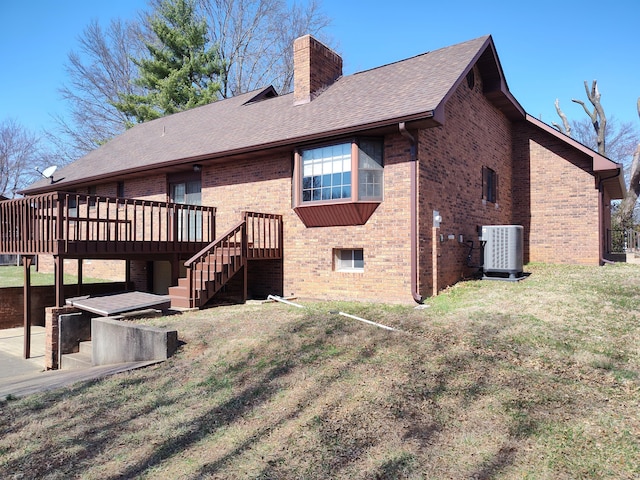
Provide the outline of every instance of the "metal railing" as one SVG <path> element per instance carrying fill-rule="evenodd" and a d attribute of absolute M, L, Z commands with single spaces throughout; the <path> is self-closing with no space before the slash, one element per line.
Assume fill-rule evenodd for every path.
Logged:
<path fill-rule="evenodd" d="M 621 229 L 612 229 L 607 231 L 607 253 L 611 254 L 640 252 L 640 231 L 632 229 L 623 230 Z"/>
<path fill-rule="evenodd" d="M 136 199 L 120 198 L 64 192 L 53 192 L 45 194 L 0 202 L 0 253 L 15 254 L 111 254 L 153 252 L 163 253 L 193 251 L 215 239 L 215 208 Z"/>

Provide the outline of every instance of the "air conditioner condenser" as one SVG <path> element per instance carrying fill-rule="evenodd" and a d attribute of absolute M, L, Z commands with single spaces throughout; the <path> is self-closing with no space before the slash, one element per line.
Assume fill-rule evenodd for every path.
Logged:
<path fill-rule="evenodd" d="M 518 225 L 491 225 L 493 226 L 482 226 L 480 240 L 483 247 L 483 279 L 490 279 L 516 281 L 523 279 L 523 227 Z"/>

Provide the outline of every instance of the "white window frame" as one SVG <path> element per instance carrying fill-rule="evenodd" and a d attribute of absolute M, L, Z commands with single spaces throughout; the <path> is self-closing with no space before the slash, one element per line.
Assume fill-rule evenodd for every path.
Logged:
<path fill-rule="evenodd" d="M 297 191 L 294 198 L 294 205 L 310 205 L 328 203 L 355 202 L 382 202 L 384 195 L 384 143 L 382 138 L 363 137 L 337 143 L 320 145 L 299 149 L 296 153 L 296 168 L 298 172 L 296 181 Z M 379 158 L 372 158 L 360 147 L 360 143 L 373 145 L 379 143 Z M 325 193 L 332 193 L 324 198 L 316 193 L 323 189 Z M 346 174 L 350 175 L 349 184 L 343 183 Z M 369 191 L 378 194 L 366 196 Z M 330 184 L 324 185 L 327 180 L 331 180 Z M 315 186 L 314 182 L 321 182 Z M 345 188 L 349 190 L 345 195 Z M 335 188 L 333 184 L 337 180 Z"/>
<path fill-rule="evenodd" d="M 334 251 L 334 270 L 340 272 L 364 273 L 364 252 L 362 248 L 351 248 L 347 249 L 343 248 L 336 248 Z M 343 258 L 346 256 L 351 258 Z"/>

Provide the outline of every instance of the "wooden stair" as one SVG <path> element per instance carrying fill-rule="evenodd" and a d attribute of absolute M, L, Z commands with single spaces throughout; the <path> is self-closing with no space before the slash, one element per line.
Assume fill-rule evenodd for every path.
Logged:
<path fill-rule="evenodd" d="M 201 308 L 246 264 L 246 237 L 243 233 L 246 225 L 242 221 L 220 238 L 208 246 L 185 263 L 187 270 L 187 277 L 178 279 L 178 285 L 169 288 L 169 295 L 171 299 L 171 306 L 179 308 Z"/>
<path fill-rule="evenodd" d="M 169 295 L 171 299 L 171 306 L 175 308 L 201 308 L 227 284 L 247 264 L 247 260 L 282 259 L 282 216 L 278 215 L 244 212 L 243 220 L 185 262 L 187 277 L 178 279 L 178 285 L 169 288 Z"/>

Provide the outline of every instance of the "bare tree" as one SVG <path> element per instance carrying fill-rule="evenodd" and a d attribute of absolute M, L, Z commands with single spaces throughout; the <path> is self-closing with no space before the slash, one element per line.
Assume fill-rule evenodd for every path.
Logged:
<path fill-rule="evenodd" d="M 131 59 L 144 48 L 141 24 L 137 22 L 125 22 L 117 18 L 111 22 L 106 30 L 94 19 L 81 34 L 79 52 L 74 51 L 69 54 L 66 66 L 69 82 L 59 90 L 69 106 L 69 119 L 58 116 L 57 121 L 63 140 L 56 143 L 68 160 L 72 160 L 94 149 L 125 130 L 125 125 L 132 120 L 113 106 L 121 94 L 136 93 L 137 88 L 132 81 L 137 75 L 137 68 Z M 60 136 L 49 135 L 54 140 Z"/>
<path fill-rule="evenodd" d="M 607 120 L 606 126 L 604 132 L 606 143 L 606 155 L 607 157 L 625 165 L 625 172 L 628 173 L 629 164 L 628 160 L 634 152 L 638 141 L 639 133 L 633 122 L 619 122 L 616 116 L 612 115 Z M 572 137 L 588 147 L 597 151 L 597 136 L 589 119 L 571 121 L 571 127 Z"/>
<path fill-rule="evenodd" d="M 581 105 L 590 119 L 597 136 L 597 151 L 602 155 L 606 155 L 606 149 L 605 136 L 607 120 L 601 104 L 601 95 L 598 89 L 596 80 L 593 80 L 591 89 L 589 89 L 587 81 L 584 81 L 585 92 L 594 110 L 590 110 L 586 105 L 584 101 L 576 99 L 572 99 L 572 101 Z"/>
<path fill-rule="evenodd" d="M 640 195 L 640 142 L 637 146 L 633 156 L 629 173 L 629 187 L 626 195 L 620 206 L 620 215 L 622 223 L 625 227 L 629 227 L 633 222 L 633 215 L 636 205 L 637 200 Z M 640 98 L 637 99 L 637 111 L 640 118 Z"/>
<path fill-rule="evenodd" d="M 581 105 L 588 116 L 594 134 L 589 135 L 590 128 L 582 122 L 573 122 L 574 132 L 572 136 L 587 146 L 598 151 L 602 155 L 607 156 L 625 165 L 624 159 L 628 158 L 634 151 L 632 160 L 624 170 L 629 181 L 626 196 L 617 212 L 619 223 L 625 228 L 633 225 L 633 215 L 640 189 L 640 145 L 636 146 L 638 139 L 637 133 L 630 123 L 625 123 L 616 129 L 611 123 L 607 123 L 607 119 L 601 103 L 601 96 L 595 79 L 590 89 L 586 80 L 584 83 L 585 91 L 592 108 L 588 108 L 583 100 L 571 99 L 576 103 Z M 564 126 L 564 133 L 566 133 L 568 123 L 564 114 L 560 108 L 558 100 L 556 100 L 556 111 L 563 120 Z M 554 123 L 555 127 L 562 132 L 563 130 L 560 126 Z M 638 103 L 638 113 L 640 117 L 640 97 Z"/>
<path fill-rule="evenodd" d="M 288 92 L 291 88 L 293 74 L 292 45 L 295 38 L 304 34 L 319 35 L 331 22 L 321 11 L 319 0 L 311 0 L 305 4 L 294 3 L 290 6 L 283 0 L 200 0 L 200 5 L 207 18 L 210 30 L 211 40 L 216 46 L 219 58 L 225 61 L 221 95 L 225 98 L 230 97 L 272 84 L 280 94 Z"/>
<path fill-rule="evenodd" d="M 47 160 L 39 151 L 39 142 L 37 137 L 13 119 L 6 119 L 0 123 L 0 195 L 10 198 L 15 196 L 16 191 L 32 182 L 39 175 L 34 168 L 42 168 Z"/>
<path fill-rule="evenodd" d="M 562 111 L 559 103 L 559 99 L 555 99 L 555 105 L 556 111 L 558 115 L 562 121 L 562 126 L 561 126 L 555 122 L 552 122 L 552 125 L 558 130 L 568 136 L 572 136 L 571 127 L 570 123 L 567 118 L 563 111 Z"/>

